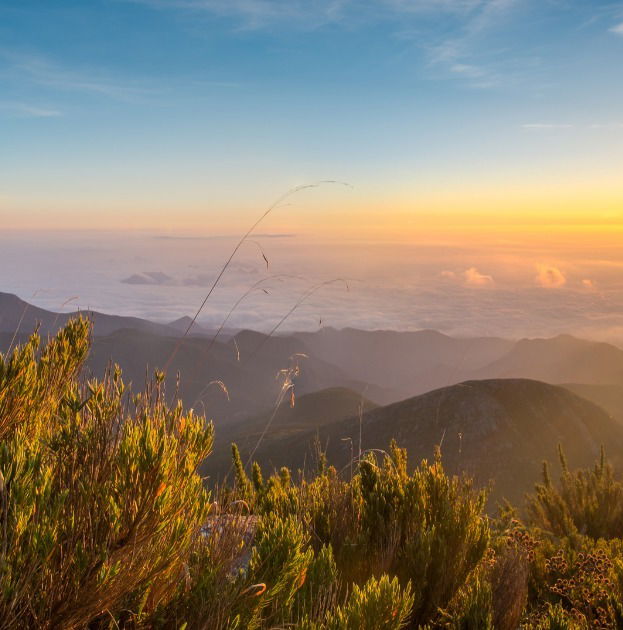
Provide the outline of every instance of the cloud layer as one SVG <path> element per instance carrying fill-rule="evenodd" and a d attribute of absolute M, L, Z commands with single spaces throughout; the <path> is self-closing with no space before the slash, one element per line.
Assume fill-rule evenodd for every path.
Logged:
<path fill-rule="evenodd" d="M 613 252 L 599 246 L 585 259 L 566 263 L 558 257 L 549 262 L 535 260 L 528 249 L 514 250 L 507 244 L 499 250 L 455 245 L 382 246 L 308 243 L 298 237 L 263 241 L 271 262 L 268 272 L 260 253 L 251 248 L 233 263 L 202 312 L 200 324 L 218 326 L 234 304 L 242 299 L 227 325 L 269 330 L 293 310 L 279 330 L 314 329 L 321 325 L 408 330 L 431 328 L 458 335 L 496 335 L 513 338 L 543 336 L 565 333 L 623 342 L 623 297 L 622 265 Z M 40 306 L 59 312 L 86 308 L 168 322 L 195 312 L 232 244 L 229 239 L 157 239 L 128 235 L 109 239 L 87 234 L 79 236 L 16 237 L 0 236 L 0 263 L 5 271 L 5 282 L 2 288 Z M 341 283 L 324 286 L 296 306 L 316 283 L 339 277 L 348 278 L 350 291 Z M 268 292 L 248 290 L 261 278 Z"/>

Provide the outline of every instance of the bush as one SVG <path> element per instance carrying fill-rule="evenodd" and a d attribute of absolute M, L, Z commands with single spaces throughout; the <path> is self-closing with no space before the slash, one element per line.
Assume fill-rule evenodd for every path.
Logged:
<path fill-rule="evenodd" d="M 535 495 L 529 497 L 527 505 L 529 517 L 534 524 L 559 536 L 573 537 L 579 534 L 588 536 L 596 540 L 600 538 L 620 538 L 623 534 L 623 483 L 615 479 L 611 465 L 607 461 L 602 447 L 601 458 L 592 469 L 569 472 L 563 452 L 559 448 L 559 456 L 561 471 L 559 486 L 555 487 L 551 480 L 548 465 L 544 463 L 542 484 L 537 485 Z"/>
<path fill-rule="evenodd" d="M 132 610 L 135 617 L 144 606 L 151 607 L 170 598 L 183 571 L 183 560 L 197 539 L 200 527 L 208 514 L 208 494 L 195 470 L 212 447 L 212 427 L 193 415 L 184 413 L 180 405 L 169 408 L 164 402 L 161 378 L 129 405 L 118 369 L 111 372 L 104 381 L 80 385 L 76 377 L 88 350 L 90 326 L 85 319 L 75 319 L 38 353 L 39 340 L 37 336 L 7 357 L 0 357 L 0 547 L 0 627 L 79 629 L 99 619 L 121 618 L 124 609 Z"/>
<path fill-rule="evenodd" d="M 411 582 L 414 594 L 414 604 L 411 623 L 416 627 L 434 620 L 439 609 L 446 608 L 481 561 L 489 544 L 489 526 L 483 512 L 486 496 L 484 492 L 476 492 L 468 479 L 448 476 L 444 472 L 439 452 L 431 465 L 423 461 L 412 475 L 408 475 L 406 452 L 393 444 L 381 467 L 370 458 L 362 463 L 360 482 L 363 504 L 361 554 L 379 553 L 385 570 L 400 577 L 403 583 Z"/>
<path fill-rule="evenodd" d="M 355 585 L 347 602 L 327 614 L 326 619 L 321 622 L 312 622 L 306 619 L 301 622 L 300 628 L 304 630 L 344 630 L 348 629 L 367 630 L 376 630 L 380 629 L 395 630 L 404 627 L 413 603 L 413 598 L 410 592 L 410 585 L 402 590 L 397 578 L 391 579 L 385 575 L 378 579 L 370 578 L 362 588 Z"/>

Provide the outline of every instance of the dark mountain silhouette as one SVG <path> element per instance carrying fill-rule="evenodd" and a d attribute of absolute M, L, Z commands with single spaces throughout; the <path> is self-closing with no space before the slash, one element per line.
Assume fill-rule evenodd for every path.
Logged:
<path fill-rule="evenodd" d="M 257 459 L 266 466 L 290 465 L 296 468 L 313 455 L 313 442 L 319 438 L 330 462 L 340 470 L 347 469 L 350 459 L 350 437 L 355 443 L 356 452 L 361 431 L 361 449 L 386 449 L 392 439 L 408 449 L 411 464 L 415 466 L 422 458 L 433 458 L 435 446 L 441 444 L 444 462 L 448 470 L 455 473 L 464 472 L 474 475 L 476 482 L 483 485 L 494 479 L 492 499 L 498 500 L 504 497 L 516 502 L 539 480 L 543 460 L 557 461 L 557 445 L 562 446 L 572 467 L 591 465 L 599 453 L 601 445 L 605 445 L 609 455 L 617 459 L 623 445 L 623 428 L 601 408 L 564 388 L 526 379 L 471 381 L 433 391 L 413 398 L 368 412 L 361 419 L 354 417 L 332 424 L 323 424 L 305 433 L 268 442 L 257 451 Z"/>
<path fill-rule="evenodd" d="M 81 314 L 92 319 L 94 324 L 93 336 L 104 336 L 122 329 L 134 329 L 139 331 L 162 335 L 177 335 L 176 329 L 163 324 L 159 324 L 140 318 L 111 315 L 89 310 L 69 313 L 56 313 L 37 307 L 26 302 L 15 295 L 0 292 L 0 332 L 12 334 L 16 331 L 28 334 L 32 332 L 36 326 L 40 326 L 39 331 L 42 336 L 55 333 L 59 329 L 72 317 Z"/>
<path fill-rule="evenodd" d="M 382 392 L 382 388 L 369 388 L 364 384 L 353 381 L 338 368 L 316 358 L 299 339 L 272 337 L 244 330 L 228 341 L 212 343 L 210 337 L 190 336 L 182 340 L 175 337 L 164 337 L 134 330 L 120 330 L 108 336 L 96 338 L 86 366 L 95 375 L 102 375 L 112 359 L 121 366 L 125 380 L 142 387 L 147 375 L 151 375 L 155 369 L 163 369 L 171 355 L 176 354 L 169 367 L 166 383 L 170 396 L 176 388 L 179 373 L 179 393 L 185 405 L 207 415 L 219 427 L 238 422 L 273 408 L 282 386 L 278 377 L 279 372 L 299 365 L 300 373 L 292 376 L 296 396 L 332 387 L 348 387 L 360 393 L 366 390 Z M 227 395 L 223 390 L 215 381 L 222 381 L 227 389 Z M 392 397 L 385 392 L 384 398 Z"/>

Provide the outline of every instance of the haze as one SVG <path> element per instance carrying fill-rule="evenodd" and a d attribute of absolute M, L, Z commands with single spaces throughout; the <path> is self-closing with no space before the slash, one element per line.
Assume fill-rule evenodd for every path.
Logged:
<path fill-rule="evenodd" d="M 428 327 L 454 334 L 498 334 L 513 338 L 566 332 L 618 342 L 622 336 L 619 238 L 623 222 L 620 176 L 623 163 L 620 62 L 623 45 L 623 14 L 619 3 L 499 0 L 258 2 L 157 0 L 27 2 L 8 0 L 0 6 L 0 136 L 0 205 L 3 289 L 46 308 L 88 307 L 163 321 L 193 313 L 234 242 L 276 197 L 295 186 L 326 179 L 348 182 L 303 191 L 275 210 L 255 233 L 271 264 L 268 271 L 257 245 L 245 245 L 200 320 L 215 324 L 243 292 L 264 274 L 294 274 L 271 287 L 271 295 L 253 293 L 232 316 L 232 325 L 268 330 L 312 285 L 339 277 L 349 280 L 350 292 L 337 282 L 318 291 L 285 321 L 283 329 L 314 329 L 321 325 L 406 329 Z"/>

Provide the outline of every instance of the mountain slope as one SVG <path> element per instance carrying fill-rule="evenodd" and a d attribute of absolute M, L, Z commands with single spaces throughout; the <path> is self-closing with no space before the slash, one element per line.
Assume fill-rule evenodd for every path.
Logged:
<path fill-rule="evenodd" d="M 167 389 L 171 396 L 177 385 L 177 374 L 179 374 L 179 393 L 185 405 L 206 414 L 219 427 L 242 421 L 272 409 L 279 394 L 281 383 L 277 376 L 280 371 L 299 364 L 299 375 L 293 376 L 296 396 L 333 387 L 347 387 L 361 393 L 366 389 L 366 384 L 354 382 L 338 368 L 316 358 L 300 340 L 293 338 L 268 337 L 260 333 L 244 331 L 225 343 L 212 343 L 210 338 L 191 336 L 181 340 L 175 337 L 166 337 L 133 330 L 121 330 L 107 336 L 96 338 L 86 365 L 96 375 L 102 375 L 111 360 L 121 365 L 125 379 L 141 387 L 147 374 L 152 374 L 155 369 L 163 369 L 171 355 L 175 354 L 168 368 Z M 228 390 L 227 395 L 217 383 L 209 384 L 214 381 L 222 381 Z"/>
<path fill-rule="evenodd" d="M 512 341 L 496 338 L 453 338 L 433 330 L 406 332 L 380 330 L 366 331 L 348 328 L 340 330 L 325 328 L 313 333 L 296 333 L 314 351 L 316 355 L 341 368 L 353 378 L 364 382 L 373 383 L 404 392 L 403 398 L 463 380 L 473 371 L 487 365 L 500 358 L 514 346 Z"/>
<path fill-rule="evenodd" d="M 497 499 L 504 497 L 516 501 L 538 481 L 543 460 L 557 460 L 557 445 L 561 443 L 571 466 L 590 466 L 599 453 L 600 445 L 606 445 L 609 454 L 616 458 L 623 446 L 623 428 L 599 407 L 563 388 L 525 379 L 497 380 L 471 381 L 437 390 L 366 413 L 361 422 L 362 449 L 386 449 L 392 438 L 408 449 L 411 465 L 433 456 L 435 445 L 441 444 L 445 464 L 451 472 L 469 472 L 480 485 L 495 480 L 492 498 Z M 358 418 L 351 418 L 334 424 L 321 427 L 319 433 L 321 443 L 326 446 L 328 459 L 340 469 L 348 465 L 350 453 L 343 438 L 359 439 L 360 423 Z M 258 452 L 258 460 L 270 464 L 287 464 L 296 468 L 308 457 L 315 433 L 309 431 L 306 435 L 283 439 Z"/>
<path fill-rule="evenodd" d="M 623 386 L 619 385 L 597 385 L 575 384 L 565 384 L 564 387 L 570 391 L 598 405 L 618 421 L 623 424 Z"/>
<path fill-rule="evenodd" d="M 205 473 L 216 476 L 227 471 L 231 461 L 231 443 L 236 441 L 242 453 L 248 455 L 266 430 L 262 443 L 265 449 L 270 449 L 270 444 L 281 439 L 304 435 L 322 426 L 334 424 L 343 420 L 375 409 L 377 405 L 357 392 L 343 387 L 332 387 L 297 397 L 294 406 L 290 406 L 289 397 L 284 400 L 277 410 L 270 410 L 240 423 L 224 425 L 216 433 L 213 453 L 206 462 Z"/>
<path fill-rule="evenodd" d="M 623 382 L 623 350 L 609 344 L 582 340 L 569 335 L 561 335 L 548 339 L 524 339 L 516 343 L 507 354 L 473 374 L 475 378 L 530 378 L 555 383 L 610 384 L 617 384 Z"/>
<path fill-rule="evenodd" d="M 26 302 L 15 295 L 0 292 L 0 333 L 8 333 L 12 334 L 16 331 L 29 334 L 39 325 L 39 333 L 43 336 L 54 333 L 59 329 L 72 317 L 81 314 L 92 319 L 94 323 L 93 336 L 104 336 L 122 329 L 133 329 L 154 334 L 165 335 L 175 335 L 179 333 L 175 329 L 163 324 L 156 323 L 140 318 L 111 315 L 88 310 L 69 313 L 56 313 L 39 308 Z"/>

